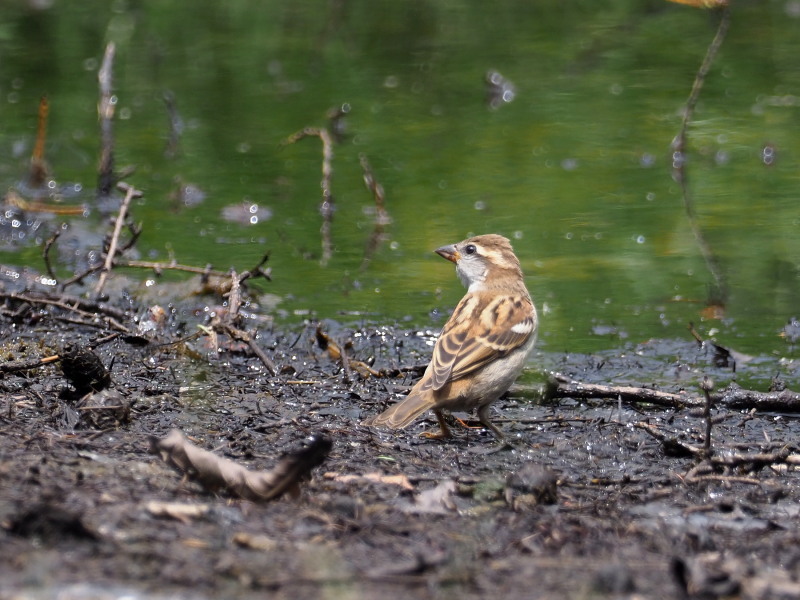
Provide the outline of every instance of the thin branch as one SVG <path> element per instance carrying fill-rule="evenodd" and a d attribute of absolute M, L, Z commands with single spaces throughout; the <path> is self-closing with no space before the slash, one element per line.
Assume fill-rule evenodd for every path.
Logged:
<path fill-rule="evenodd" d="M 612 386 L 579 382 L 558 373 L 552 373 L 545 392 L 546 399 L 567 397 L 579 399 L 600 398 L 610 398 L 630 403 L 646 403 L 664 407 L 681 409 L 687 407 L 701 406 L 699 399 L 690 397 L 684 394 L 678 394 L 658 391 L 654 389 L 629 386 Z"/>
<path fill-rule="evenodd" d="M 60 236 L 62 231 L 61 229 L 57 229 L 54 233 L 45 243 L 42 254 L 45 264 L 48 275 L 55 281 L 57 281 L 57 278 L 52 268 L 49 257 L 49 253 L 53 245 L 57 240 Z"/>
<path fill-rule="evenodd" d="M 75 274 L 70 278 L 61 283 L 60 287 L 63 290 L 69 286 L 77 283 L 81 283 L 85 278 L 101 270 L 104 268 L 104 264 L 97 264 L 87 268 L 83 272 Z M 128 250 L 134 246 L 141 232 L 141 228 L 132 228 L 129 226 L 133 234 L 131 238 L 119 249 L 118 254 L 123 254 Z M 113 265 L 117 265 L 116 260 Z"/>
<path fill-rule="evenodd" d="M 739 410 L 744 409 L 754 409 L 759 411 L 795 413 L 800 413 L 800 394 L 787 389 L 781 391 L 767 392 L 761 392 L 744 389 L 732 384 L 720 392 L 713 395 L 714 402 L 724 406 L 729 409 Z"/>
<path fill-rule="evenodd" d="M 231 269 L 230 275 L 231 287 L 228 293 L 228 307 L 227 320 L 230 324 L 234 324 L 237 322 L 241 305 L 241 299 L 240 280 L 235 270 Z"/>
<path fill-rule="evenodd" d="M 385 197 L 383 187 L 375 178 L 366 155 L 362 153 L 359 156 L 360 162 L 363 172 L 363 177 L 365 185 L 372 194 L 375 202 L 375 216 L 374 227 L 368 242 L 360 269 L 362 271 L 366 269 L 379 246 L 385 237 L 385 227 L 391 223 L 391 219 L 385 207 Z"/>
<path fill-rule="evenodd" d="M 40 367 L 60 360 L 60 355 L 53 355 L 44 358 L 27 361 L 13 361 L 2 363 L 0 363 L 0 373 L 11 373 L 35 369 Z"/>
<path fill-rule="evenodd" d="M 113 128 L 113 119 L 115 111 L 116 100 L 112 93 L 112 71 L 115 52 L 115 46 L 114 42 L 109 42 L 106 47 L 101 67 L 98 72 L 98 79 L 100 95 L 98 105 L 98 116 L 100 121 L 101 149 L 98 171 L 98 197 L 108 197 L 111 193 L 115 183 L 113 145 L 114 147 Z"/>
<path fill-rule="evenodd" d="M 323 222 L 321 227 L 322 247 L 322 253 L 321 264 L 326 265 L 332 256 L 332 245 L 331 228 L 334 210 L 334 200 L 331 189 L 333 150 L 333 139 L 328 129 L 308 127 L 294 134 L 285 140 L 282 145 L 292 144 L 306 137 L 318 137 L 322 143 L 322 178 L 321 182 L 322 200 L 319 209 Z"/>
<path fill-rule="evenodd" d="M 710 457 L 712 453 L 711 448 L 712 421 L 711 414 L 711 407 L 713 402 L 710 393 L 713 389 L 714 383 L 709 377 L 705 376 L 700 386 L 705 398 L 703 410 L 703 415 L 705 422 L 705 428 L 704 443 L 703 447 L 706 455 Z"/>
<path fill-rule="evenodd" d="M 34 190 L 39 190 L 45 187 L 46 182 L 49 176 L 49 168 L 45 159 L 44 154 L 48 116 L 49 112 L 49 104 L 46 96 L 42 96 L 40 100 L 38 115 L 37 133 L 35 145 L 32 153 L 29 172 L 28 185 Z"/>
<path fill-rule="evenodd" d="M 121 204 L 114 228 L 110 243 L 100 275 L 94 291 L 98 297 L 101 293 L 107 278 L 113 266 L 121 231 L 127 217 L 127 212 L 133 197 L 141 197 L 141 192 L 126 184 L 120 182 L 119 187 L 125 191 L 125 196 Z"/>
<path fill-rule="evenodd" d="M 274 363 L 258 345 L 249 333 L 237 328 L 230 323 L 219 321 L 215 328 L 225 333 L 234 339 L 245 342 L 251 350 L 259 359 L 273 377 L 277 374 L 277 369 Z"/>
<path fill-rule="evenodd" d="M 728 295 L 727 282 L 714 253 L 707 241 L 699 224 L 693 200 L 687 184 L 686 159 L 687 131 L 702 88 L 706 77 L 726 35 L 730 24 L 730 6 L 724 6 L 721 11 L 721 19 L 715 36 L 708 48 L 706 55 L 698 71 L 689 97 L 686 103 L 681 128 L 672 145 L 673 157 L 673 177 L 681 186 L 686 214 L 691 228 L 707 266 L 714 280 L 714 287 L 709 300 L 712 304 L 725 305 Z"/>

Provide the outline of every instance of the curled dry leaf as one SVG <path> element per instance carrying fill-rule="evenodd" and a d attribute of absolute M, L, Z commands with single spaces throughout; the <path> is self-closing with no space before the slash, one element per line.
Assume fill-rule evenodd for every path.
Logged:
<path fill-rule="evenodd" d="M 210 491 L 225 490 L 232 494 L 249 500 L 260 501 L 275 499 L 285 493 L 295 491 L 299 482 L 305 478 L 310 470 L 322 463 L 330 450 L 333 442 L 323 436 L 312 436 L 302 448 L 285 455 L 271 471 L 252 471 L 230 459 L 220 457 L 189 442 L 180 430 L 174 429 L 163 438 L 150 437 L 150 452 L 159 455 L 165 462 L 178 470 Z"/>

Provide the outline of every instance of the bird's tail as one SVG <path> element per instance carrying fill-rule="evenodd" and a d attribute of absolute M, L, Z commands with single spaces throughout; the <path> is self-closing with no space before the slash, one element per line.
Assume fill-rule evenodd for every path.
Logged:
<path fill-rule="evenodd" d="M 411 392 L 406 398 L 390 407 L 382 413 L 365 421 L 364 424 L 369 426 L 382 427 L 393 429 L 401 429 L 406 427 L 421 414 L 434 406 L 435 402 L 431 394 L 427 393 L 420 394 Z"/>

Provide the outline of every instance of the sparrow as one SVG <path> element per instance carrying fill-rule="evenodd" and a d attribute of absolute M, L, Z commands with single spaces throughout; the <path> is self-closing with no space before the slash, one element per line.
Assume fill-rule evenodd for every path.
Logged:
<path fill-rule="evenodd" d="M 537 312 L 525 284 L 520 264 L 508 239 L 494 233 L 469 238 L 457 243 L 438 248 L 434 252 L 455 264 L 458 277 L 468 290 L 444 326 L 434 348 L 432 358 L 421 379 L 405 398 L 364 423 L 369 426 L 403 429 L 428 409 L 432 409 L 437 418 L 441 431 L 426 437 L 445 438 L 451 434 L 441 411 L 469 411 L 476 408 L 479 421 L 502 442 L 503 434 L 489 419 L 490 405 L 510 387 L 519 375 L 536 340 L 538 323 Z"/>

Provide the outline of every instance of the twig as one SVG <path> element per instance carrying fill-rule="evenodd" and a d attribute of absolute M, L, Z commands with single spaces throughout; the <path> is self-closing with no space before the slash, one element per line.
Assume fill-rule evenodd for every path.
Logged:
<path fill-rule="evenodd" d="M 710 457 L 712 453 L 711 448 L 712 421 L 711 414 L 712 399 L 710 393 L 713 389 L 714 385 L 713 381 L 707 376 L 705 376 L 700 386 L 705 398 L 705 401 L 703 409 L 703 415 L 705 422 L 704 449 L 706 456 Z"/>
<path fill-rule="evenodd" d="M 182 265 L 174 262 L 166 263 L 153 262 L 149 261 L 130 260 L 123 262 L 115 262 L 115 267 L 120 268 L 140 268 L 151 269 L 159 275 L 161 271 L 172 270 L 186 272 L 202 275 L 204 278 L 213 277 L 223 278 L 228 276 L 228 273 L 211 269 L 209 264 L 205 267 L 199 267 L 187 265 Z"/>
<path fill-rule="evenodd" d="M 232 338 L 245 342 L 251 350 L 259 359 L 273 377 L 277 374 L 277 369 L 274 363 L 258 345 L 249 333 L 235 327 L 229 323 L 219 321 L 216 328 L 220 329 Z"/>
<path fill-rule="evenodd" d="M 106 47 L 101 67 L 98 72 L 98 79 L 100 95 L 98 105 L 98 115 L 100 122 L 101 145 L 100 158 L 98 168 L 98 186 L 97 195 L 101 198 L 110 196 L 115 183 L 113 144 L 113 120 L 116 104 L 112 92 L 112 71 L 115 52 L 115 46 L 114 42 L 109 42 Z"/>
<path fill-rule="evenodd" d="M 669 393 L 647 388 L 627 386 L 612 386 L 579 382 L 558 373 L 552 373 L 545 390 L 545 399 L 568 397 L 578 399 L 601 398 L 610 398 L 631 403 L 645 403 L 672 408 L 680 408 L 700 406 L 699 400 L 682 394 Z"/>
<path fill-rule="evenodd" d="M 322 143 L 322 178 L 321 182 L 322 200 L 319 209 L 323 222 L 321 227 L 322 251 L 321 264 L 325 266 L 332 256 L 332 246 L 331 227 L 334 210 L 334 200 L 331 189 L 333 150 L 333 142 L 330 132 L 325 128 L 318 128 L 308 127 L 294 134 L 285 140 L 284 145 L 292 144 L 306 137 L 318 137 Z"/>
<path fill-rule="evenodd" d="M 98 323 L 96 320 L 92 321 L 86 321 L 78 319 L 72 319 L 65 317 L 56 317 L 54 318 L 63 322 L 75 324 L 81 326 L 99 328 L 110 327 L 110 328 L 126 334 L 133 334 L 132 330 L 125 326 L 121 323 L 111 317 L 104 317 L 102 322 Z"/>
<path fill-rule="evenodd" d="M 148 261 L 132 260 L 127 261 L 115 261 L 114 266 L 117 268 L 140 268 L 151 269 L 160 275 L 161 271 L 171 270 L 192 273 L 200 275 L 206 280 L 210 277 L 227 278 L 230 274 L 223 271 L 213 270 L 210 265 L 203 267 L 199 267 L 188 265 L 184 265 L 173 262 L 165 263 Z M 270 254 L 267 253 L 254 268 L 241 273 L 238 278 L 238 282 L 242 284 L 248 279 L 258 276 L 271 281 L 271 269 L 263 269 L 263 265 L 268 261 Z"/>
<path fill-rule="evenodd" d="M 123 311 L 103 304 L 93 302 L 70 296 L 59 295 L 57 299 L 47 296 L 38 296 L 34 295 L 0 291 L 0 299 L 13 300 L 35 304 L 49 305 L 76 312 L 85 316 L 94 317 L 93 312 L 97 312 L 117 318 L 125 318 L 127 314 Z"/>
<path fill-rule="evenodd" d="M 649 434 L 661 443 L 663 449 L 672 455 L 693 456 L 702 457 L 703 453 L 701 449 L 695 447 L 681 442 L 673 437 L 669 437 L 663 433 L 656 427 L 646 422 L 633 423 L 633 426 L 644 431 Z"/>
<path fill-rule="evenodd" d="M 106 252 L 105 262 L 101 270 L 99 278 L 94 291 L 98 297 L 101 293 L 107 278 L 113 266 L 115 256 L 117 252 L 117 246 L 119 242 L 119 237 L 127 216 L 128 209 L 133 198 L 141 196 L 141 192 L 130 186 L 124 183 L 120 183 L 119 188 L 125 191 L 125 196 L 121 204 L 107 253 Z"/>
<path fill-rule="evenodd" d="M 239 283 L 242 284 L 248 279 L 254 277 L 262 277 L 268 281 L 271 281 L 271 268 L 264 269 L 263 267 L 268 261 L 270 257 L 270 252 L 266 252 L 257 265 L 251 269 L 243 272 L 239 277 Z"/>
<path fill-rule="evenodd" d="M 28 361 L 13 361 L 2 363 L 0 363 L 0 373 L 12 373 L 22 371 L 32 370 L 51 363 L 60 360 L 60 355 L 53 355 L 44 358 Z"/>
<path fill-rule="evenodd" d="M 272 376 L 277 375 L 277 369 L 274 363 L 258 345 L 249 333 L 240 329 L 236 326 L 236 322 L 240 305 L 240 288 L 239 290 L 240 278 L 233 269 L 230 273 L 231 285 L 228 295 L 229 309 L 225 316 L 221 318 L 215 318 L 211 324 L 211 332 L 216 334 L 217 332 L 226 334 L 232 338 L 245 342 L 253 353 L 256 355 Z"/>
<path fill-rule="evenodd" d="M 362 271 L 366 269 L 381 242 L 384 239 L 386 226 L 390 224 L 391 220 L 385 207 L 385 199 L 383 186 L 375 180 L 371 167 L 365 154 L 361 153 L 359 156 L 361 166 L 364 174 L 363 177 L 365 185 L 372 194 L 374 198 L 376 212 L 374 226 L 367 245 L 360 269 Z"/>
<path fill-rule="evenodd" d="M 233 325 L 237 322 L 239 310 L 241 305 L 240 280 L 235 270 L 231 269 L 230 275 L 231 285 L 230 291 L 228 293 L 228 306 L 227 321 Z"/>
<path fill-rule="evenodd" d="M 33 189 L 40 189 L 44 187 L 49 174 L 49 169 L 44 156 L 44 151 L 46 139 L 46 133 L 49 110 L 48 100 L 46 96 L 42 96 L 40 100 L 38 115 L 37 133 L 35 145 L 32 154 L 28 182 L 29 186 Z"/>
<path fill-rule="evenodd" d="M 714 288 L 709 299 L 712 304 L 725 305 L 728 295 L 727 282 L 716 257 L 707 241 L 699 224 L 693 200 L 687 186 L 686 155 L 687 131 L 704 82 L 716 55 L 727 33 L 730 22 L 730 9 L 727 5 L 722 8 L 721 19 L 715 36 L 708 48 L 707 52 L 695 78 L 693 86 L 685 107 L 681 128 L 672 145 L 673 157 L 673 178 L 680 184 L 683 196 L 685 209 L 690 226 L 708 268 L 715 282 Z"/>
<path fill-rule="evenodd" d="M 729 409 L 754 409 L 760 411 L 777 411 L 791 413 L 800 413 L 800 394 L 787 389 L 773 392 L 761 392 L 744 389 L 732 384 L 717 394 L 713 395 L 714 402 L 722 405 Z"/>
<path fill-rule="evenodd" d="M 50 250 L 61 234 L 62 229 L 56 229 L 52 236 L 46 241 L 43 250 L 42 254 L 46 269 L 49 276 L 55 281 L 57 281 L 57 278 L 53 270 L 50 262 L 49 255 Z"/>

